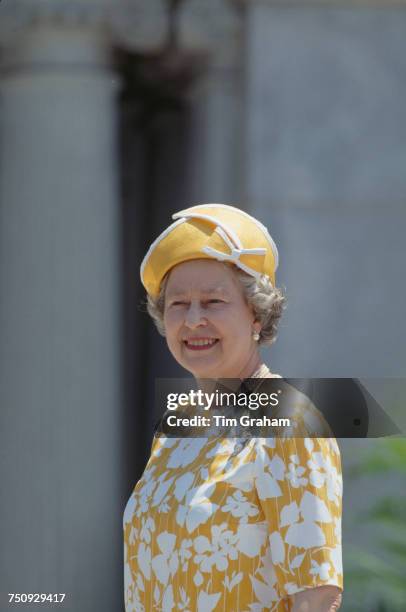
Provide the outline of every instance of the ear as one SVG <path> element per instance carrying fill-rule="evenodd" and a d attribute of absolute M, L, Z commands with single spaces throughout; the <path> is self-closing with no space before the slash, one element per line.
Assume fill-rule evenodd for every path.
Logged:
<path fill-rule="evenodd" d="M 257 319 L 254 318 L 253 323 L 253 329 L 258 333 L 260 333 L 262 327 L 260 323 Z"/>

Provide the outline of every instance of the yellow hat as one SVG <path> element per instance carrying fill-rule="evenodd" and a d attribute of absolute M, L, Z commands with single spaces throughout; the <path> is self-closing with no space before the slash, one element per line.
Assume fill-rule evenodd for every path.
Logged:
<path fill-rule="evenodd" d="M 161 283 L 166 273 L 173 267 L 179 263 L 195 259 L 205 258 L 231 262 L 247 273 L 257 278 L 265 274 L 275 286 L 275 272 L 278 266 L 278 250 L 266 227 L 256 219 L 238 208 L 222 204 L 202 204 L 185 209 L 172 215 L 175 220 L 151 245 L 141 264 L 141 280 L 148 294 L 154 297 L 158 296 Z"/>

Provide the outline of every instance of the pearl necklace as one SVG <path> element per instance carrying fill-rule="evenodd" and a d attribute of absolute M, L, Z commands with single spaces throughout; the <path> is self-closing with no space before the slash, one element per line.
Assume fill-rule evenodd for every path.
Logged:
<path fill-rule="evenodd" d="M 249 378 L 280 378 L 280 375 L 276 374 L 272 374 L 268 367 L 263 363 L 259 367 Z"/>

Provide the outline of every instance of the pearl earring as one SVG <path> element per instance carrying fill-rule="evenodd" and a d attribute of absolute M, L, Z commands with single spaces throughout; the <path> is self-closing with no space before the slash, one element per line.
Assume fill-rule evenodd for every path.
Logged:
<path fill-rule="evenodd" d="M 254 341 L 258 341 L 260 337 L 260 334 L 257 332 L 255 330 L 252 336 Z"/>

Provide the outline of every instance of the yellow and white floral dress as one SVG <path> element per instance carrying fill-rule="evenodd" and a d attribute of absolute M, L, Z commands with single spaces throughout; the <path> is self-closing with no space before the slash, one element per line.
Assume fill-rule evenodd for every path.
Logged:
<path fill-rule="evenodd" d="M 240 438 L 208 439 L 156 437 L 153 442 L 150 459 L 126 506 L 123 519 L 124 533 L 124 595 L 126 612 L 167 612 L 181 610 L 185 612 L 279 612 L 292 610 L 292 602 L 288 596 L 304 589 L 333 584 L 343 589 L 341 537 L 342 485 L 340 454 L 335 438 L 253 438 L 245 441 Z"/>

